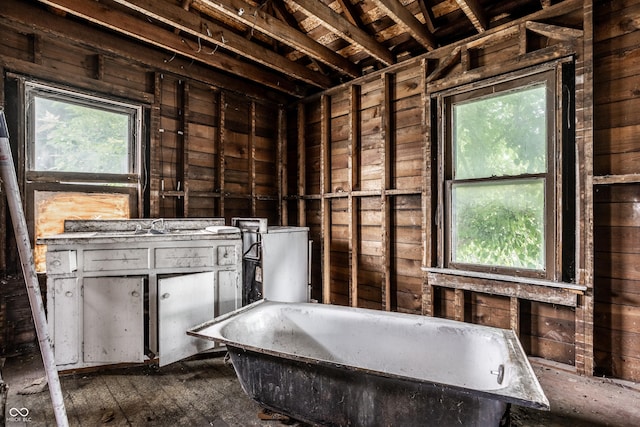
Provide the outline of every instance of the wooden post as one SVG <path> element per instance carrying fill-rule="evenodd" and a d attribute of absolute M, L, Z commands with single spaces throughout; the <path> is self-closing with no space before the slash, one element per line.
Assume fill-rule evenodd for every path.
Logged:
<path fill-rule="evenodd" d="M 349 286 L 349 302 L 351 306 L 358 307 L 358 286 L 359 282 L 358 275 L 359 251 L 359 199 L 353 196 L 353 192 L 360 188 L 359 178 L 360 162 L 360 140 L 361 136 L 360 127 L 360 111 L 361 107 L 360 103 L 361 89 L 360 85 L 352 85 L 350 93 L 350 111 L 348 153 L 347 166 L 349 170 L 348 178 L 349 182 L 349 193 L 348 200 L 349 222 L 348 226 L 349 232 L 349 251 L 350 255 L 349 268 L 350 273 Z"/>
<path fill-rule="evenodd" d="M 325 195 L 330 192 L 331 184 L 331 172 L 330 159 L 331 159 L 330 146 L 331 98 L 326 94 L 321 97 L 321 145 L 320 149 L 321 153 L 320 178 L 321 207 L 322 239 L 322 252 L 323 256 L 322 263 L 323 289 L 323 303 L 331 303 L 331 298 L 331 199 Z"/>

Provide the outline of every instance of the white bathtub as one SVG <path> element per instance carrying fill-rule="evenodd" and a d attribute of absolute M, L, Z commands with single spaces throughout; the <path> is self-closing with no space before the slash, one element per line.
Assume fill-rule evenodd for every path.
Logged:
<path fill-rule="evenodd" d="M 513 331 L 487 327 L 437 318 L 321 304 L 272 302 L 263 300 L 194 328 L 188 334 L 226 344 L 243 388 L 248 395 L 265 406 L 303 421 L 325 425 L 387 426 L 430 425 L 499 425 L 511 403 L 548 410 L 549 404 Z"/>

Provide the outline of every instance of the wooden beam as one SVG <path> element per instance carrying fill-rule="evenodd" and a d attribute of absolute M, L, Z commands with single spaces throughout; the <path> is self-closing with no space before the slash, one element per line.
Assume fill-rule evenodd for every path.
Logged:
<path fill-rule="evenodd" d="M 386 194 L 386 190 L 392 188 L 393 169 L 392 148 L 394 144 L 394 112 L 393 110 L 395 77 L 393 73 L 383 73 L 382 77 L 384 97 L 382 101 L 382 128 L 381 137 L 383 146 L 381 152 L 382 157 L 381 202 L 381 211 L 382 215 L 381 226 L 382 252 L 382 308 L 387 311 L 390 311 L 392 306 L 391 283 L 392 269 L 392 234 L 393 234 L 391 217 L 392 213 L 391 203 L 392 197 Z"/>
<path fill-rule="evenodd" d="M 192 46 L 183 38 L 170 31 L 162 30 L 156 25 L 136 18 L 131 15 L 107 7 L 101 3 L 76 0 L 40 0 L 42 3 L 59 8 L 69 13 L 87 20 L 93 23 L 144 42 L 187 57 L 199 62 L 243 77 L 250 76 L 255 81 L 272 88 L 278 89 L 291 94 L 299 93 L 299 89 L 286 77 L 267 71 L 260 67 L 236 59 L 218 52 L 214 54 L 208 51 L 198 49 L 197 45 Z"/>
<path fill-rule="evenodd" d="M 259 13 L 258 8 L 241 0 L 194 0 L 192 7 L 197 10 L 213 10 L 261 32 L 268 36 L 301 52 L 306 55 L 319 61 L 345 74 L 355 78 L 361 75 L 360 67 L 323 45 L 312 39 L 294 27 L 269 15 Z M 245 12 L 241 14 L 237 13 L 241 8 Z"/>
<path fill-rule="evenodd" d="M 446 58 L 442 59 L 436 69 L 431 72 L 427 78 L 427 83 L 435 80 L 441 77 L 445 71 L 455 63 L 461 61 L 461 56 L 462 46 L 456 46 L 452 51 Z"/>
<path fill-rule="evenodd" d="M 516 297 L 510 297 L 510 328 L 515 332 L 517 336 L 519 336 L 520 326 L 520 300 Z"/>
<path fill-rule="evenodd" d="M 387 15 L 401 27 L 405 29 L 412 37 L 422 45 L 429 50 L 435 49 L 438 45 L 437 41 L 431 32 L 410 12 L 397 0 L 372 0 L 378 7 L 386 11 Z"/>
<path fill-rule="evenodd" d="M 527 21 L 525 25 L 527 29 L 534 32 L 555 40 L 564 40 L 571 41 L 583 37 L 584 31 L 580 29 L 577 29 L 548 24 L 541 23 L 533 21 Z"/>
<path fill-rule="evenodd" d="M 474 26 L 479 33 L 482 33 L 488 29 L 488 20 L 484 11 L 478 0 L 456 0 L 457 3 L 462 10 Z"/>
<path fill-rule="evenodd" d="M 260 46 L 241 36 L 220 26 L 213 21 L 207 20 L 176 5 L 150 0 L 112 0 L 118 3 L 130 8 L 160 22 L 170 25 L 183 32 L 198 37 L 198 50 L 202 50 L 201 39 L 222 48 L 247 58 L 282 73 L 290 75 L 305 82 L 324 89 L 330 87 L 332 83 L 328 78 L 301 65 Z"/>
<path fill-rule="evenodd" d="M 305 103 L 299 103 L 297 110 L 297 185 L 298 207 L 298 226 L 306 226 L 306 202 L 304 197 L 306 194 L 306 147 L 305 143 L 306 139 L 306 124 Z"/>
<path fill-rule="evenodd" d="M 352 24 L 345 18 L 323 3 L 316 0 L 286 0 L 289 5 L 295 8 L 300 8 L 308 14 L 320 20 L 322 25 L 340 37 L 357 46 L 385 65 L 390 65 L 396 62 L 394 55 L 373 37 L 360 28 Z"/>
<path fill-rule="evenodd" d="M 286 112 L 283 106 L 279 106 L 278 110 L 277 141 L 276 164 L 277 173 L 278 211 L 279 217 L 282 225 L 289 225 L 288 209 L 287 202 L 285 197 L 288 186 L 288 172 L 287 149 Z"/>
<path fill-rule="evenodd" d="M 320 119 L 321 123 L 320 148 L 320 179 L 321 213 L 322 247 L 322 273 L 323 303 L 331 303 L 331 199 L 323 197 L 330 191 L 331 181 L 331 154 L 330 150 L 331 134 L 331 99 L 327 94 L 321 96 L 321 108 Z"/>
<path fill-rule="evenodd" d="M 341 8 L 347 20 L 352 24 L 360 28 L 364 28 L 364 25 L 360 17 L 354 6 L 350 1 L 346 0 L 337 0 L 337 1 Z"/>
<path fill-rule="evenodd" d="M 230 75 L 225 72 L 220 72 L 208 66 L 202 66 L 198 64 L 189 65 L 191 61 L 179 56 L 168 62 L 168 57 L 151 46 L 144 46 L 135 41 L 99 30 L 88 31 L 86 24 L 66 19 L 55 14 L 44 13 L 35 6 L 18 0 L 4 0 L 0 9 L 0 21 L 3 25 L 21 32 L 34 32 L 41 35 L 58 38 L 66 43 L 90 49 L 109 57 L 114 56 L 125 60 L 134 65 L 138 65 L 156 70 L 162 70 L 180 75 L 250 96 L 265 99 L 271 99 L 275 102 L 280 103 L 290 102 L 290 95 L 281 90 L 272 90 L 265 87 L 248 79 Z M 305 95 L 300 87 L 296 87 L 297 98 Z M 50 69 L 42 67 L 42 71 L 51 73 Z M 79 76 L 73 76 L 74 82 Z"/>
<path fill-rule="evenodd" d="M 347 166 L 349 170 L 348 179 L 349 192 L 348 199 L 348 210 L 349 214 L 348 225 L 349 243 L 348 241 L 349 259 L 349 271 L 350 275 L 349 284 L 349 295 L 350 305 L 355 307 L 358 306 L 358 299 L 359 277 L 358 271 L 359 257 L 359 205 L 360 207 L 359 198 L 353 196 L 353 191 L 360 186 L 359 180 L 360 162 L 361 130 L 360 126 L 361 122 L 361 87 L 358 85 L 351 85 L 349 95 L 349 134 Z"/>
<path fill-rule="evenodd" d="M 218 106 L 218 124 L 217 122 L 218 135 L 217 139 L 219 160 L 218 158 L 218 179 L 220 190 L 219 215 L 225 218 L 225 196 L 226 192 L 225 185 L 225 169 L 226 161 L 225 156 L 226 134 L 225 130 L 226 122 L 226 109 L 225 107 L 227 103 L 225 93 L 220 92 L 217 104 Z"/>
<path fill-rule="evenodd" d="M 249 109 L 249 118 L 250 126 L 248 138 L 249 163 L 248 167 L 249 171 L 249 186 L 251 197 L 251 216 L 255 217 L 257 212 L 256 189 L 256 136 L 255 138 L 256 130 L 256 105 L 255 101 L 251 101 Z"/>
<path fill-rule="evenodd" d="M 431 6 L 428 2 L 428 0 L 418 0 L 419 5 L 422 13 L 425 20 L 425 24 L 430 33 L 433 34 L 437 28 L 435 24 L 436 19 L 433 13 L 433 10 Z"/>

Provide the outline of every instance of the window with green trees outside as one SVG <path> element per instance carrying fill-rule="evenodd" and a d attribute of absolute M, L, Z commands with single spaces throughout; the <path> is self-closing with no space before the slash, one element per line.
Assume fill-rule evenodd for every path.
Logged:
<path fill-rule="evenodd" d="M 517 271 L 536 277 L 544 277 L 548 268 L 553 268 L 556 221 L 554 211 L 556 204 L 556 163 L 554 136 L 556 122 L 555 105 L 555 72 L 548 71 L 442 97 L 443 115 L 446 120 L 443 128 L 445 157 L 443 182 L 444 190 L 446 267 L 505 273 Z"/>

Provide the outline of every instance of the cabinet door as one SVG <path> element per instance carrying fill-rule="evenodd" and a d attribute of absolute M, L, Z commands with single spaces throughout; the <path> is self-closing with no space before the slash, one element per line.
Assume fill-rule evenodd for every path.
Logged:
<path fill-rule="evenodd" d="M 215 272 L 206 272 L 158 279 L 158 313 L 159 365 L 164 366 L 214 347 L 212 342 L 186 335 L 186 330 L 215 317 Z"/>
<path fill-rule="evenodd" d="M 57 365 L 73 364 L 78 363 L 79 359 L 80 344 L 79 339 L 80 329 L 79 306 L 79 287 L 76 278 L 59 278 L 53 280 L 53 310 L 50 314 L 50 318 L 53 318 L 53 337 L 55 360 Z"/>
<path fill-rule="evenodd" d="M 84 289 L 83 308 L 84 328 L 83 332 L 84 346 L 84 361 L 102 363 L 138 363 L 144 361 L 144 298 L 144 279 L 140 277 L 99 277 L 97 278 L 85 278 L 83 282 Z"/>

